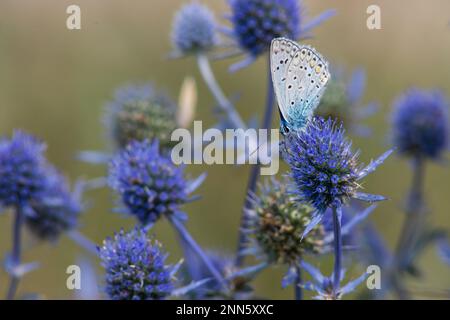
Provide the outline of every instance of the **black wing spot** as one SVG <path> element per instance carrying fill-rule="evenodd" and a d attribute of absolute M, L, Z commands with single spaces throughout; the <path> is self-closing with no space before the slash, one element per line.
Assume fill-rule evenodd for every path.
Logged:
<path fill-rule="evenodd" d="M 285 62 L 282 60 L 280 60 L 280 64 L 283 64 Z"/>
<path fill-rule="evenodd" d="M 290 85 L 289 84 L 288 89 L 291 89 L 292 87 L 292 85 Z"/>
<path fill-rule="evenodd" d="M 285 81 L 287 79 L 285 78 L 284 78 L 280 81 Z"/>
<path fill-rule="evenodd" d="M 292 100 L 291 105 L 294 105 L 294 101 L 293 102 Z"/>
<path fill-rule="evenodd" d="M 285 59 L 284 63 L 287 63 L 289 59 Z"/>
<path fill-rule="evenodd" d="M 295 75 L 294 80 L 297 80 L 297 77 Z"/>

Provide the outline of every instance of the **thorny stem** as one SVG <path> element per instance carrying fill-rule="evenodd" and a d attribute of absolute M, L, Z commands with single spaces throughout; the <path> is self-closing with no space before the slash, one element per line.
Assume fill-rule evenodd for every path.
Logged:
<path fill-rule="evenodd" d="M 13 268 L 15 268 L 20 265 L 21 261 L 21 231 L 23 223 L 24 217 L 22 210 L 20 208 L 16 208 L 15 212 L 15 216 L 13 224 L 13 246 L 11 256 L 11 264 Z M 18 275 L 14 274 L 14 269 L 10 275 L 10 283 L 7 294 L 6 299 L 9 300 L 13 300 L 17 290 L 19 284 L 20 278 Z"/>
<path fill-rule="evenodd" d="M 335 256 L 334 268 L 333 289 L 335 294 L 337 295 L 340 288 L 340 280 L 342 261 L 342 247 L 341 226 L 341 222 L 338 216 L 337 208 L 333 205 L 332 212 L 333 216 L 334 238 L 334 258 Z"/>
<path fill-rule="evenodd" d="M 406 215 L 398 241 L 394 257 L 392 276 L 394 279 L 394 283 L 399 282 L 399 276 L 408 266 L 410 262 L 412 251 L 423 229 L 425 215 L 425 206 L 423 196 L 424 174 L 425 168 L 423 158 L 417 157 L 412 161 L 413 171 L 413 179 L 406 206 Z M 410 299 L 409 295 L 403 290 L 396 290 L 401 299 Z"/>
<path fill-rule="evenodd" d="M 235 128 L 241 128 L 245 129 L 246 125 L 243 121 L 233 105 L 227 98 L 220 87 L 212 71 L 209 60 L 207 56 L 203 54 L 198 54 L 197 59 L 197 63 L 201 74 L 205 82 L 215 99 L 222 111 L 228 116 L 229 120 Z"/>
<path fill-rule="evenodd" d="M 235 265 L 238 267 L 242 266 L 243 262 L 243 257 L 240 253 L 246 244 L 247 242 L 247 237 L 246 232 L 248 220 L 247 215 L 247 210 L 251 208 L 252 204 L 250 200 L 249 195 L 255 193 L 259 176 L 260 168 L 260 164 L 258 163 L 251 167 L 251 170 L 247 186 L 246 197 L 244 202 L 243 211 L 241 216 L 240 231 L 239 230 L 238 246 Z M 267 92 L 266 99 L 265 112 L 261 129 L 269 129 L 270 125 L 271 125 L 273 112 L 274 100 L 275 99 L 270 68 L 270 62 L 269 64 L 268 71 Z"/>
<path fill-rule="evenodd" d="M 227 291 L 227 286 L 226 282 L 221 274 L 215 267 L 211 262 L 202 249 L 196 242 L 189 233 L 181 221 L 171 215 L 166 216 L 175 229 L 183 242 L 191 247 L 191 248 L 203 262 L 211 274 L 222 287 Z"/>

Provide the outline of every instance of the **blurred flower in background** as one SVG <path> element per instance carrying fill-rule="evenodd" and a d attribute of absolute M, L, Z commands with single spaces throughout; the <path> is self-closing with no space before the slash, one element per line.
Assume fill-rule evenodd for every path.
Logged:
<path fill-rule="evenodd" d="M 10 206 L 14 206 L 18 208 L 29 206 L 31 201 L 40 201 L 46 187 L 47 163 L 44 154 L 46 148 L 45 144 L 41 142 L 34 137 L 22 131 L 18 130 L 13 133 L 12 139 L 3 138 L 0 142 L 0 205 L 4 207 Z"/>
<path fill-rule="evenodd" d="M 449 125 L 448 112 L 449 103 L 441 92 L 437 91 L 429 91 L 412 88 L 399 97 L 394 103 L 394 108 L 392 116 L 393 143 L 398 149 L 399 153 L 406 156 L 435 159 L 440 158 L 443 152 L 447 150 L 448 144 Z"/>
<path fill-rule="evenodd" d="M 173 24 L 171 37 L 174 50 L 175 48 L 174 56 L 179 56 L 191 54 L 195 54 L 208 51 L 218 44 L 217 26 L 213 12 L 203 5 L 194 1 L 193 3 L 185 5 L 176 13 Z"/>
<path fill-rule="evenodd" d="M 279 37 L 285 37 L 292 40 L 303 39 L 310 37 L 309 33 L 313 28 L 334 15 L 334 10 L 328 10 L 317 17 L 307 22 L 305 21 L 304 8 L 300 0 L 228 0 L 231 11 L 229 19 L 232 24 L 232 29 L 224 29 L 224 32 L 232 38 L 240 49 L 248 55 L 246 59 L 232 66 L 233 71 L 244 67 L 250 64 L 259 56 L 267 51 L 270 46 L 272 39 Z"/>
<path fill-rule="evenodd" d="M 172 131 L 177 128 L 176 117 L 176 104 L 164 93 L 157 90 L 152 84 L 145 84 L 143 85 L 132 85 L 123 87 L 118 89 L 115 94 L 114 100 L 107 104 L 105 111 L 105 123 L 109 131 L 109 135 L 117 147 L 123 148 L 129 143 L 134 140 L 138 141 L 158 139 L 160 144 L 161 148 L 169 148 L 174 145 L 170 138 Z"/>
<path fill-rule="evenodd" d="M 25 222 L 31 232 L 40 239 L 52 241 L 57 240 L 62 233 L 76 228 L 78 224 L 78 218 L 82 210 L 82 205 L 80 201 L 80 195 L 75 192 L 71 192 L 68 184 L 66 180 L 56 169 L 48 170 L 47 180 L 47 184 L 43 195 L 41 201 L 33 201 L 31 207 L 33 212 L 26 216 Z"/>

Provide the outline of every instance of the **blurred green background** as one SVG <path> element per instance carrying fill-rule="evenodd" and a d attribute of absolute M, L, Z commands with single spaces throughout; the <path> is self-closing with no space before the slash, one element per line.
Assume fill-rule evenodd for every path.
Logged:
<path fill-rule="evenodd" d="M 48 157 L 73 180 L 80 176 L 92 178 L 105 175 L 105 168 L 78 162 L 75 157 L 79 150 L 104 150 L 108 145 L 101 119 L 104 105 L 117 87 L 127 83 L 152 81 L 176 97 L 183 78 L 188 75 L 195 77 L 199 88 L 198 118 L 210 126 L 216 122 L 210 110 L 214 102 L 199 76 L 193 58 L 173 61 L 165 59 L 171 49 L 169 35 L 174 12 L 186 1 L 178 0 L 70 0 L 0 0 L 0 134 L 10 135 L 14 128 L 22 128 L 48 142 Z M 362 160 L 367 161 L 383 152 L 388 147 L 389 117 L 391 103 L 395 96 L 412 85 L 428 88 L 439 87 L 450 96 L 450 4 L 449 0 L 346 1 L 303 1 L 310 17 L 328 8 L 336 8 L 339 14 L 316 29 L 310 42 L 333 63 L 341 64 L 349 70 L 359 67 L 366 68 L 368 85 L 364 101 L 375 100 L 381 102 L 382 110 L 366 122 L 375 132 L 370 139 L 354 138 L 355 146 L 362 149 Z M 190 217 L 189 228 L 196 239 L 205 247 L 234 251 L 249 167 L 219 166 L 190 166 L 189 171 L 194 175 L 206 170 L 208 178 L 198 192 L 203 199 L 186 207 Z M 57 245 L 40 243 L 26 236 L 24 261 L 41 261 L 41 268 L 27 275 L 20 284 L 19 295 L 31 292 L 55 299 L 73 297 L 74 293 L 66 288 L 66 267 L 79 261 L 80 257 L 90 257 L 64 236 Z M 411 178 L 407 162 L 394 156 L 364 182 L 366 191 L 387 195 L 391 201 L 381 204 L 371 218 L 393 248 L 403 218 L 401 206 Z M 227 67 L 234 61 L 228 60 L 214 63 L 213 69 L 227 94 L 242 93 L 237 108 L 247 120 L 254 114 L 261 116 L 264 101 L 266 64 L 263 58 L 255 64 L 235 74 L 228 74 Z M 135 220 L 111 212 L 114 198 L 110 190 L 99 190 L 86 195 L 91 208 L 81 217 L 81 231 L 97 243 L 120 228 L 130 229 Z M 431 213 L 430 220 L 434 225 L 450 229 L 449 169 L 447 165 L 430 164 L 427 168 L 426 194 Z M 424 289 L 444 289 L 450 287 L 449 269 L 438 259 L 435 248 L 429 248 L 419 261 L 425 273 L 423 280 L 410 284 Z M 292 298 L 292 290 L 282 290 L 280 284 L 284 267 L 263 272 L 255 283 L 257 293 L 270 298 Z M 181 258 L 174 234 L 165 221 L 153 230 L 171 254 L 171 262 Z M 66 30 L 66 7 L 71 4 L 80 5 L 82 13 L 82 29 L 77 31 Z M 6 253 L 11 247 L 10 235 L 11 214 L 0 215 L 0 254 Z M 382 30 L 370 31 L 366 28 L 366 7 L 371 4 L 381 5 Z M 229 10 L 225 0 L 204 1 L 213 9 L 222 23 L 227 23 L 222 17 Z M 0 271 L 0 294 L 6 291 L 7 279 L 5 272 Z M 323 259 L 317 263 L 327 271 L 331 269 L 331 259 Z M 427 298 L 419 293 L 416 297 Z"/>

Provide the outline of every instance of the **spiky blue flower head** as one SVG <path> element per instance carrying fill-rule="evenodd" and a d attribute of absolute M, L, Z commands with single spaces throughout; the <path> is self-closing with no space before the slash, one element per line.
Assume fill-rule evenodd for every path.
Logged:
<path fill-rule="evenodd" d="M 158 90 L 152 84 L 145 84 L 141 85 L 131 85 L 120 88 L 116 91 L 113 101 L 106 105 L 105 114 L 105 124 L 109 131 L 109 135 L 117 147 L 123 148 L 129 143 L 134 140 L 141 141 L 147 139 L 151 140 L 158 139 L 162 148 L 167 148 L 175 145 L 170 139 L 172 131 L 177 128 L 175 115 L 176 111 L 176 105 L 166 94 Z"/>
<path fill-rule="evenodd" d="M 232 24 L 232 30 L 224 30 L 247 55 L 247 59 L 237 63 L 231 67 L 232 72 L 246 66 L 253 62 L 256 58 L 268 50 L 273 39 L 279 37 L 284 37 L 294 40 L 306 38 L 310 36 L 309 31 L 327 19 L 334 15 L 334 10 L 329 10 L 305 23 L 303 7 L 300 0 L 228 0 L 231 10 L 231 14 L 229 18 Z"/>
<path fill-rule="evenodd" d="M 329 82 L 323 96 L 317 109 L 316 114 L 326 118 L 330 117 L 342 121 L 346 129 L 361 136 L 366 136 L 370 134 L 370 128 L 361 124 L 362 121 L 375 113 L 378 109 L 378 103 L 372 102 L 365 105 L 361 103 L 362 98 L 364 94 L 366 84 L 365 73 L 363 69 L 354 70 L 348 77 L 342 67 L 334 67 L 331 73 L 335 76 Z"/>
<path fill-rule="evenodd" d="M 176 271 L 176 267 L 170 265 L 166 265 L 167 254 L 163 251 L 160 244 L 156 241 L 148 237 L 144 230 L 136 228 L 127 233 L 122 230 L 115 234 L 113 238 L 107 238 L 99 249 L 99 254 L 101 261 L 106 273 L 105 279 L 106 285 L 105 290 L 109 297 L 114 300 L 150 300 L 163 299 L 169 296 L 174 289 L 174 274 Z"/>
<path fill-rule="evenodd" d="M 109 186 L 121 196 L 122 201 L 129 213 L 133 215 L 143 224 L 155 223 L 162 215 L 181 214 L 180 209 L 181 205 L 191 200 L 188 194 L 192 191 L 201 183 L 198 179 L 194 182 L 187 181 L 184 177 L 184 167 L 173 164 L 169 155 L 160 152 L 157 139 L 152 142 L 145 140 L 140 142 L 136 141 L 131 142 L 126 148 L 113 158 L 110 164 L 109 171 Z"/>
<path fill-rule="evenodd" d="M 208 51 L 218 43 L 217 34 L 217 27 L 214 15 L 209 8 L 197 2 L 193 2 L 182 7 L 176 14 L 173 22 L 171 39 L 173 46 L 178 53 L 186 55 L 187 54 L 193 54 Z"/>
<path fill-rule="evenodd" d="M 300 5 L 298 0 L 228 0 L 232 11 L 231 21 L 233 22 L 234 34 L 240 46 L 254 56 L 257 56 L 264 52 L 268 49 L 273 38 L 280 37 L 286 37 L 290 39 L 298 39 L 300 31 Z"/>
<path fill-rule="evenodd" d="M 448 111 L 448 102 L 442 93 L 435 91 L 429 91 L 412 88 L 399 97 L 394 103 L 394 109 L 392 117 L 393 142 L 401 154 L 414 157 L 422 157 L 435 159 L 440 157 L 448 145 L 449 126 Z"/>
<path fill-rule="evenodd" d="M 331 207 L 340 208 L 351 198 L 371 202 L 384 200 L 384 197 L 358 192 L 360 185 L 358 181 L 373 171 L 390 155 L 392 151 L 388 151 L 363 169 L 358 163 L 359 152 L 353 152 L 351 141 L 346 138 L 343 126 L 332 119 L 325 120 L 319 117 L 311 120 L 304 129 L 294 132 L 286 137 L 285 144 L 284 157 L 291 169 L 291 177 L 296 185 L 300 198 L 309 203 L 321 214 L 312 219 L 317 224 L 326 210 Z"/>
<path fill-rule="evenodd" d="M 23 207 L 28 205 L 30 201 L 39 200 L 45 187 L 45 176 L 46 161 L 44 157 L 45 145 L 34 137 L 20 130 L 14 132 L 11 139 L 4 139 L 0 140 L 0 205 L 7 206 Z"/>
<path fill-rule="evenodd" d="M 291 177 L 296 184 L 302 198 L 311 203 L 317 210 L 322 212 L 331 207 L 339 207 L 355 194 L 359 186 L 357 182 L 358 174 L 358 153 L 353 153 L 351 143 L 345 136 L 345 130 L 333 120 L 325 120 L 321 118 L 314 118 L 304 130 L 295 133 L 286 140 L 286 158 L 291 168 Z"/>
<path fill-rule="evenodd" d="M 43 240 L 53 241 L 57 240 L 62 233 L 74 229 L 78 224 L 78 218 L 82 209 L 82 205 L 78 194 L 71 191 L 66 179 L 53 167 L 49 167 L 47 171 L 46 184 L 44 191 L 41 197 L 38 201 L 32 201 L 31 206 L 31 213 L 26 215 L 25 221 L 28 228 L 34 235 Z"/>

